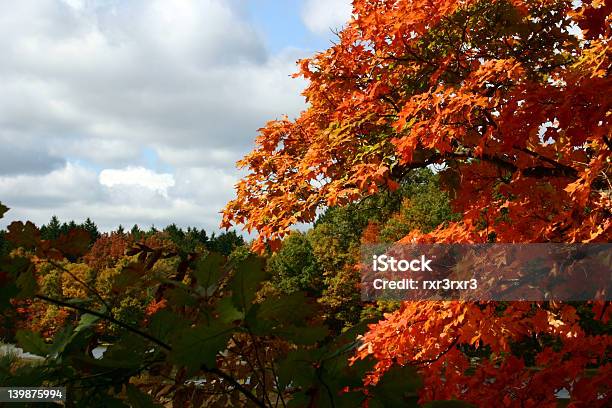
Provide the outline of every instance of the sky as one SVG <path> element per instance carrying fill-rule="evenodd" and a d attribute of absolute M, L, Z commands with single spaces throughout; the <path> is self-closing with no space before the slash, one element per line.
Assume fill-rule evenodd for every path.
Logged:
<path fill-rule="evenodd" d="M 350 17 L 350 0 L 22 0 L 0 4 L 0 201 L 11 209 L 0 222 L 0 228 L 15 220 L 29 220 L 41 226 L 56 214 L 61 221 L 93 219 L 104 232 L 122 226 L 161 227 L 172 223 L 218 231 L 221 209 L 234 195 L 233 187 L 240 175 L 234 163 L 252 149 L 258 128 L 286 113 L 291 119 L 306 107 L 301 92 L 306 82 L 289 76 L 297 70 L 296 61 L 328 47 L 334 37 L 332 29 L 340 28 Z"/>

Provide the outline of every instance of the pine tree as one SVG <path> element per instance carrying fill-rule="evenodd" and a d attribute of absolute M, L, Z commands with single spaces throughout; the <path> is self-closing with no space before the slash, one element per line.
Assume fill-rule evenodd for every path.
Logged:
<path fill-rule="evenodd" d="M 40 230 L 41 234 L 41 238 L 47 240 L 53 240 L 58 238 L 61 232 L 61 225 L 59 220 L 57 216 L 53 215 L 47 225 L 43 225 Z"/>
<path fill-rule="evenodd" d="M 141 239 L 143 234 L 143 231 L 139 229 L 138 225 L 137 224 L 133 224 L 135 225 L 131 228 L 130 233 L 132 235 L 133 239 L 137 241 Z"/>
<path fill-rule="evenodd" d="M 81 226 L 82 228 L 88 232 L 91 238 L 91 243 L 95 242 L 96 240 L 100 238 L 100 233 L 95 223 L 88 217 L 85 221 Z"/>

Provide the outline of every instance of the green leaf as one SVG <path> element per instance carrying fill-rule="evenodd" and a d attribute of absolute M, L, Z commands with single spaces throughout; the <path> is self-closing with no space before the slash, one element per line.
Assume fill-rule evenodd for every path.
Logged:
<path fill-rule="evenodd" d="M 196 304 L 196 300 L 189 291 L 185 288 L 181 286 L 177 286 L 166 291 L 166 296 L 168 303 L 177 306 L 193 306 Z"/>
<path fill-rule="evenodd" d="M 286 358 L 279 362 L 277 371 L 279 386 L 283 390 L 291 383 L 305 387 L 310 386 L 315 380 L 315 374 L 314 362 L 316 359 L 311 350 L 298 349 L 288 353 Z"/>
<path fill-rule="evenodd" d="M 332 343 L 327 346 L 321 358 L 328 359 L 332 359 L 338 357 L 340 357 L 346 360 L 347 354 L 353 354 L 353 351 L 361 344 L 356 338 L 368 329 L 368 325 L 377 321 L 376 319 L 367 319 L 358 323 L 339 335 L 335 336 Z M 354 364 L 359 364 L 358 362 Z"/>
<path fill-rule="evenodd" d="M 384 374 L 381 380 L 372 392 L 374 398 L 385 406 L 411 406 L 418 407 L 418 391 L 422 385 L 422 381 L 415 368 L 410 366 L 394 366 Z"/>
<path fill-rule="evenodd" d="M 49 347 L 44 341 L 41 336 L 37 333 L 27 330 L 18 330 L 16 334 L 16 338 L 19 346 L 26 352 L 40 356 L 46 357 L 48 353 Z"/>
<path fill-rule="evenodd" d="M 3 310 L 12 308 L 11 299 L 17 297 L 19 293 L 19 290 L 16 284 L 12 282 L 9 282 L 0 287 L 0 313 L 1 315 Z"/>
<path fill-rule="evenodd" d="M 90 314 L 85 314 L 80 317 L 79 323 L 75 329 L 76 334 L 77 333 L 83 331 L 89 328 L 97 322 L 97 321 L 101 319 L 97 316 Z"/>
<path fill-rule="evenodd" d="M 124 335 L 115 343 L 108 346 L 101 359 L 89 359 L 87 363 L 102 367 L 114 368 L 137 369 L 145 363 L 148 357 L 152 357 L 150 354 L 147 356 L 147 351 L 151 349 L 151 344 L 140 336 L 134 335 Z"/>
<path fill-rule="evenodd" d="M 61 354 L 74 338 L 74 327 L 70 324 L 63 327 L 63 329 L 58 331 L 55 335 L 49 349 L 49 356 L 55 356 Z"/>
<path fill-rule="evenodd" d="M 33 297 L 36 293 L 38 288 L 37 282 L 31 269 L 30 269 L 20 274 L 16 281 L 16 286 L 20 289 L 19 294 L 16 296 L 21 299 L 29 298 Z"/>
<path fill-rule="evenodd" d="M 122 269 L 119 275 L 115 276 L 113 283 L 113 290 L 120 292 L 127 288 L 132 286 L 137 283 L 146 272 L 142 263 L 131 263 Z"/>
<path fill-rule="evenodd" d="M 327 407 L 357 407 L 362 405 L 365 395 L 361 392 L 340 393 L 340 391 L 344 386 L 353 384 L 357 386 L 362 386 L 362 376 L 355 375 L 351 382 L 347 382 L 346 373 L 340 374 L 336 368 L 341 367 L 347 368 L 347 359 L 337 359 L 338 367 L 333 363 L 330 368 L 330 361 L 320 361 L 320 350 L 306 349 L 298 349 L 289 353 L 285 359 L 279 363 L 277 371 L 279 379 L 279 388 L 284 389 L 290 384 L 303 390 L 294 395 L 298 399 L 287 406 L 300 407 L 308 406 Z"/>
<path fill-rule="evenodd" d="M 217 320 L 208 325 L 204 325 L 189 329 L 183 332 L 175 334 L 175 339 L 172 343 L 172 348 L 171 357 L 172 361 L 179 365 L 185 366 L 191 369 L 197 369 L 203 365 L 209 368 L 216 367 L 216 357 L 217 353 L 226 349 L 227 343 L 233 331 L 233 326 Z"/>
<path fill-rule="evenodd" d="M 315 303 L 310 301 L 303 293 L 298 292 L 266 299 L 262 303 L 253 305 L 246 316 L 246 322 L 254 334 L 264 336 L 276 336 L 296 344 L 312 344 L 325 338 L 329 331 L 326 326 L 315 324 L 308 325 L 308 320 L 315 316 L 317 309 Z"/>
<path fill-rule="evenodd" d="M 235 321 L 244 319 L 244 312 L 239 311 L 234 305 L 233 301 L 231 297 L 225 297 L 217 302 L 215 310 L 219 314 L 218 319 L 225 323 L 231 323 Z"/>
<path fill-rule="evenodd" d="M 80 319 L 76 327 L 69 325 L 55 335 L 53 342 L 49 348 L 49 355 L 56 356 L 56 355 L 69 354 L 75 350 L 79 350 L 86 343 L 93 332 L 89 329 L 101 319 L 93 314 L 83 314 Z"/>
<path fill-rule="evenodd" d="M 36 365 L 22 364 L 17 366 L 17 368 L 6 369 L 6 366 L 0 366 L 0 384 L 5 387 L 8 386 L 13 386 L 28 387 L 41 386 L 48 376 L 48 371 L 41 369 L 44 366 Z"/>
<path fill-rule="evenodd" d="M 288 326 L 272 330 L 270 334 L 275 335 L 291 342 L 297 345 L 310 345 L 323 340 L 329 334 L 329 330 L 326 326 L 321 325 L 317 326 Z"/>
<path fill-rule="evenodd" d="M 257 321 L 262 322 L 269 322 L 273 321 L 282 322 L 303 322 L 308 318 L 313 316 L 316 310 L 316 305 L 306 297 L 303 292 L 296 292 L 294 293 L 274 298 L 268 298 L 260 304 L 256 314 Z"/>
<path fill-rule="evenodd" d="M 257 292 L 262 282 L 266 279 L 267 275 L 264 266 L 264 262 L 263 258 L 252 255 L 237 266 L 236 271 L 231 281 L 230 286 L 232 290 L 232 299 L 236 307 L 241 311 L 246 311 L 255 298 Z"/>
<path fill-rule="evenodd" d="M 168 341 L 177 333 L 181 333 L 189 329 L 189 325 L 183 318 L 172 312 L 167 310 L 160 310 L 151 317 L 148 330 L 149 334 L 158 339 L 164 341 Z"/>
<path fill-rule="evenodd" d="M 207 256 L 196 261 L 194 272 L 197 282 L 203 288 L 207 289 L 207 293 L 209 296 L 208 289 L 211 288 L 216 288 L 219 280 L 221 277 L 223 272 L 222 267 L 225 261 L 223 256 L 217 253 L 211 252 Z"/>
<path fill-rule="evenodd" d="M 130 403 L 132 408 L 146 408 L 160 407 L 162 406 L 154 403 L 152 397 L 144 393 L 138 388 L 131 384 L 127 384 L 126 392 Z"/>

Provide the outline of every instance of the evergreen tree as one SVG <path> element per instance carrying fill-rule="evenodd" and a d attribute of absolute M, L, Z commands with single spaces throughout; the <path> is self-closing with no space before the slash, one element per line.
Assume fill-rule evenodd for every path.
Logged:
<path fill-rule="evenodd" d="M 183 242 L 185 237 L 185 234 L 183 230 L 176 225 L 176 224 L 173 223 L 169 225 L 163 230 L 168 235 L 171 241 L 180 246 Z"/>
<path fill-rule="evenodd" d="M 141 239 L 144 233 L 142 230 L 140 230 L 137 224 L 133 224 L 135 225 L 131 228 L 130 233 L 132 235 L 133 239 L 137 241 Z"/>
<path fill-rule="evenodd" d="M 230 231 L 221 233 L 217 238 L 213 232 L 207 245 L 209 250 L 220 253 L 227 256 L 232 252 L 235 248 L 244 244 L 244 240 L 242 236 L 237 235 L 235 231 Z"/>
<path fill-rule="evenodd" d="M 71 220 L 69 223 L 63 222 L 60 228 L 60 235 L 66 235 L 72 230 L 78 228 L 78 226 L 74 220 Z"/>
<path fill-rule="evenodd" d="M 96 240 L 100 238 L 100 233 L 95 223 L 88 217 L 85 221 L 81 226 L 82 228 L 88 232 L 91 238 L 91 243 L 95 242 Z"/>
<path fill-rule="evenodd" d="M 41 238 L 47 240 L 53 240 L 58 238 L 61 232 L 61 225 L 59 220 L 57 216 L 53 215 L 47 225 L 43 225 L 40 230 L 41 234 Z"/>

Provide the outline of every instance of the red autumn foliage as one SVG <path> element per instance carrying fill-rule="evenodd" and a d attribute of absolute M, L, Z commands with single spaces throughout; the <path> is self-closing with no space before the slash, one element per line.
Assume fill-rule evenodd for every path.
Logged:
<path fill-rule="evenodd" d="M 410 169 L 432 165 L 444 166 L 440 176 L 454 199 L 452 205 L 461 218 L 427 234 L 414 230 L 401 242 L 608 242 L 612 234 L 612 175 L 610 122 L 612 105 L 610 1 L 583 1 L 579 6 L 564 0 L 456 1 L 354 0 L 352 21 L 341 31 L 337 44 L 311 58 L 300 61 L 300 75 L 310 82 L 303 94 L 310 105 L 294 122 L 286 118 L 267 123 L 256 140 L 256 148 L 238 164 L 249 172 L 237 185 L 237 197 L 225 208 L 223 225 L 240 224 L 259 233 L 254 249 L 262 251 L 268 243 L 274 248 L 294 223 L 314 221 L 319 206 L 347 204 L 383 189 L 394 190 Z M 501 304 L 492 303 L 429 302 L 408 304 L 371 327 L 356 358 L 375 357 L 379 363 L 366 382 L 373 383 L 394 364 L 420 366 L 426 382 L 421 399 L 457 398 L 485 406 L 556 407 L 555 392 L 564 387 L 570 391 L 573 407 L 609 406 L 611 400 L 609 351 L 612 344 L 609 335 L 597 335 L 581 326 L 576 306 L 545 303 Z M 536 339 L 535 368 L 511 348 L 525 339 Z M 489 359 L 470 359 L 458 346 L 491 350 Z M 609 308 L 590 304 L 595 321 L 609 320 Z M 544 339 L 555 339 L 555 347 L 549 347 Z"/>

